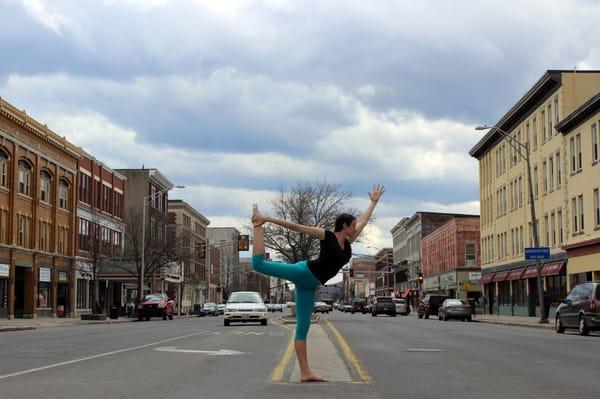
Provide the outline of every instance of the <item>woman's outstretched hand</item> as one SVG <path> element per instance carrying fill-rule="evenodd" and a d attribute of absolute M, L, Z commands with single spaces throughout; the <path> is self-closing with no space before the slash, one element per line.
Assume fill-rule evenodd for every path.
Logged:
<path fill-rule="evenodd" d="M 373 186 L 373 190 L 372 194 L 370 191 L 369 196 L 369 198 L 374 202 L 378 202 L 382 195 L 385 191 L 383 186 L 379 185 L 375 185 Z"/>
<path fill-rule="evenodd" d="M 266 218 L 260 213 L 257 203 L 253 205 L 252 214 L 252 223 L 254 227 L 258 227 L 262 225 L 266 222 Z"/>

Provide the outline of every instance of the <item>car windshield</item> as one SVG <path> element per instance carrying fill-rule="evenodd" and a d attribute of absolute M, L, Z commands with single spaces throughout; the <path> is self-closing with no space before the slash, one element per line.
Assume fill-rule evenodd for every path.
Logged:
<path fill-rule="evenodd" d="M 381 298 L 377 298 L 377 302 L 382 303 L 390 303 L 392 302 L 392 298 L 390 297 L 379 297 Z"/>
<path fill-rule="evenodd" d="M 404 304 L 405 302 L 405 300 L 403 299 L 394 299 L 394 302 L 398 304 Z"/>
<path fill-rule="evenodd" d="M 254 293 L 236 293 L 232 294 L 228 302 L 229 303 L 262 303 L 262 301 L 259 295 Z"/>
<path fill-rule="evenodd" d="M 215 303 L 206 303 L 202 306 L 205 308 L 211 308 L 216 306 Z"/>
<path fill-rule="evenodd" d="M 445 304 L 446 306 L 451 305 L 463 305 L 463 304 L 460 300 L 456 299 L 449 299 L 445 301 Z"/>
<path fill-rule="evenodd" d="M 149 301 L 160 301 L 165 300 L 165 297 L 162 295 L 147 295 L 144 297 L 144 301 L 148 302 Z"/>

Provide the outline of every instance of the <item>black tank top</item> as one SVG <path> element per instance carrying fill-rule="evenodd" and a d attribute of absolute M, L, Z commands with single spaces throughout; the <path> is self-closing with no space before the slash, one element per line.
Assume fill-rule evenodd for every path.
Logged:
<path fill-rule="evenodd" d="M 326 230 L 324 239 L 320 241 L 320 252 L 318 258 L 307 262 L 308 267 L 318 280 L 323 284 L 324 284 L 331 278 L 336 275 L 339 270 L 350 260 L 352 253 L 350 244 L 347 239 L 344 242 L 344 248 L 342 249 L 339 244 L 337 238 L 333 232 Z"/>

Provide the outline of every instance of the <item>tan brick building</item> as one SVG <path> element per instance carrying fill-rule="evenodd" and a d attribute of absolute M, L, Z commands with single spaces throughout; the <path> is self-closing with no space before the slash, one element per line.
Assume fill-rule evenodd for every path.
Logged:
<path fill-rule="evenodd" d="M 551 311 L 565 295 L 570 285 L 566 249 L 576 242 L 589 240 L 595 232 L 592 220 L 593 188 L 598 180 L 597 167 L 590 159 L 591 153 L 591 132 L 592 119 L 567 125 L 562 122 L 600 91 L 600 71 L 548 70 L 534 85 L 495 125 L 517 140 L 529 146 L 534 199 L 541 246 L 551 247 L 551 259 L 543 266 L 544 286 L 551 296 Z M 469 154 L 479 160 L 481 219 L 482 283 L 489 313 L 533 316 L 539 313 L 539 307 L 534 262 L 524 260 L 524 248 L 533 246 L 526 163 L 497 129 L 491 129 L 471 150 Z M 574 274 L 586 269 L 578 266 Z M 562 126 L 563 134 L 556 126 Z M 584 224 L 580 222 L 583 214 Z"/>
<path fill-rule="evenodd" d="M 78 149 L 43 125 L 0 98 L 0 318 L 73 315 L 75 307 L 75 281 L 74 264 L 76 220 L 76 189 L 77 165 L 80 158 Z"/>

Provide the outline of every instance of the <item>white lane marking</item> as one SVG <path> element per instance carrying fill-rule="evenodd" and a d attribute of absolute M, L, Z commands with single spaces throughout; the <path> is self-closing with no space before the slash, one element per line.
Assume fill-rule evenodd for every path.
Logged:
<path fill-rule="evenodd" d="M 232 350 L 221 349 L 217 351 L 196 350 L 188 349 L 179 349 L 176 347 L 160 347 L 153 350 L 158 351 L 169 352 L 188 353 L 205 354 L 211 356 L 235 355 L 246 354 L 243 352 Z"/>
<path fill-rule="evenodd" d="M 406 352 L 445 352 L 445 350 L 443 349 L 424 348 L 410 348 L 403 351 Z"/>
<path fill-rule="evenodd" d="M 147 344 L 123 349 L 90 356 L 72 360 L 49 365 L 30 369 L 4 375 L 0 375 L 0 380 L 45 370 L 53 368 L 60 367 L 76 363 L 108 356 L 116 354 L 135 350 L 157 345 L 160 344 L 177 340 L 199 335 L 207 333 L 204 331 L 176 337 Z"/>

